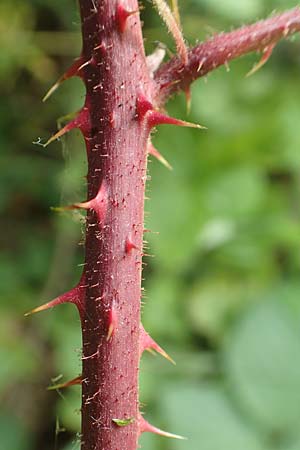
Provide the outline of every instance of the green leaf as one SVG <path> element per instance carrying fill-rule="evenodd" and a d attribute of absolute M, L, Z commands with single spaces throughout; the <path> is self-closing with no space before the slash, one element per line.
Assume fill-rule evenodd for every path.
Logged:
<path fill-rule="evenodd" d="M 287 308 L 283 305 L 274 301 L 268 301 L 254 307 L 239 322 L 228 340 L 224 356 L 230 382 L 235 391 L 239 403 L 248 414 L 270 432 L 280 434 L 296 430 L 299 426 L 300 406 L 300 333 Z"/>
<path fill-rule="evenodd" d="M 240 308 L 243 303 L 248 300 L 247 296 L 248 292 L 245 292 L 245 284 L 239 283 L 237 279 L 233 278 L 225 277 L 221 274 L 217 276 L 215 275 L 199 282 L 195 286 L 192 291 L 189 301 L 189 306 L 188 311 L 192 328 L 201 335 L 204 334 L 215 341 L 218 341 L 223 335 L 230 323 L 229 318 Z"/>
<path fill-rule="evenodd" d="M 173 443 L 173 449 L 206 450 L 266 450 L 258 434 L 247 426 L 240 417 L 240 414 L 233 407 L 227 397 L 224 389 L 216 383 L 211 383 L 200 386 L 181 382 L 176 384 L 169 384 L 161 398 L 160 408 L 165 421 L 169 430 L 185 435 L 188 439 L 188 448 L 186 443 L 178 442 Z"/>
<path fill-rule="evenodd" d="M 34 447 L 31 445 L 33 444 L 28 431 L 22 422 L 15 417 L 9 414 L 2 413 L 0 416 L 0 449 L 7 450 L 26 450 Z"/>

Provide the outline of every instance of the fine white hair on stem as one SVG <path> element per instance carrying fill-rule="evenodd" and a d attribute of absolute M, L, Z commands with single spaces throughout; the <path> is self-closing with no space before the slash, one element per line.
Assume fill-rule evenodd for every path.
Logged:
<path fill-rule="evenodd" d="M 172 35 L 175 41 L 178 54 L 182 61 L 185 66 L 188 61 L 187 47 L 186 46 L 180 26 L 177 21 L 175 17 L 167 3 L 163 0 L 153 0 L 154 5 L 155 4 L 158 11 L 161 16 L 166 24 L 169 31 Z M 175 14 L 178 14 L 178 7 L 177 0 L 172 0 Z"/>
<path fill-rule="evenodd" d="M 178 25 L 181 26 L 180 17 L 179 11 L 178 0 L 172 0 L 172 6 L 173 14 Z"/>

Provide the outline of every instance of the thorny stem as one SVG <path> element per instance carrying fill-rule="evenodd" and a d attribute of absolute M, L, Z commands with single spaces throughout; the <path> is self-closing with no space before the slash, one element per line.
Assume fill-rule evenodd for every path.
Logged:
<path fill-rule="evenodd" d="M 136 450 L 140 433 L 146 431 L 171 436 L 147 423 L 139 413 L 138 386 L 138 369 L 140 357 L 144 350 L 153 349 L 169 359 L 167 354 L 152 339 L 140 323 L 140 308 L 144 197 L 146 174 L 147 152 L 161 157 L 150 141 L 151 128 L 161 124 L 188 126 L 194 125 L 167 116 L 157 110 L 175 92 L 182 90 L 186 92 L 193 81 L 225 63 L 246 53 L 259 50 L 268 56 L 273 45 L 280 39 L 300 30 L 300 9 L 298 8 L 232 32 L 218 35 L 188 51 L 187 65 L 182 57 L 172 58 L 153 74 L 147 67 L 137 0 L 80 0 L 83 44 L 82 54 L 49 92 L 53 92 L 61 81 L 75 75 L 80 76 L 86 85 L 85 104 L 77 117 L 48 141 L 49 142 L 74 128 L 80 128 L 85 140 L 88 164 L 88 201 L 75 203 L 72 207 L 87 209 L 85 270 L 77 287 L 31 312 L 37 312 L 69 301 L 77 305 L 81 318 L 83 342 L 83 375 L 63 385 L 69 385 L 77 382 L 82 384 L 82 450 Z"/>
<path fill-rule="evenodd" d="M 152 82 L 146 66 L 139 14 L 126 15 L 130 12 L 138 11 L 138 0 L 122 2 L 115 0 L 80 0 L 82 24 L 83 47 L 82 54 L 85 61 L 91 61 L 84 68 L 83 80 L 86 86 L 86 99 L 85 106 L 89 127 L 83 133 L 86 141 L 88 164 L 88 203 L 79 205 L 88 209 L 87 219 L 85 271 L 84 306 L 81 316 L 83 343 L 82 404 L 82 450 L 136 450 L 139 433 L 138 372 L 140 346 L 140 311 L 144 189 L 146 178 L 146 150 L 148 134 L 144 131 L 144 127 L 136 117 L 136 103 L 139 92 L 143 91 L 144 95 L 152 97 Z M 128 426 L 118 427 L 116 420 L 128 422 Z"/>
<path fill-rule="evenodd" d="M 184 67 L 179 57 L 175 57 L 160 67 L 155 74 L 154 78 L 157 85 L 156 97 L 159 104 L 164 105 L 168 98 L 173 94 L 181 90 L 186 91 L 190 84 L 198 78 L 202 77 L 218 67 L 234 59 L 251 52 L 256 51 L 262 51 L 272 45 L 277 43 L 281 38 L 291 35 L 300 30 L 300 8 L 297 7 L 282 14 L 276 15 L 248 26 L 243 27 L 231 32 L 218 34 L 214 36 L 209 40 L 198 45 L 190 49 L 188 53 L 188 63 Z"/>

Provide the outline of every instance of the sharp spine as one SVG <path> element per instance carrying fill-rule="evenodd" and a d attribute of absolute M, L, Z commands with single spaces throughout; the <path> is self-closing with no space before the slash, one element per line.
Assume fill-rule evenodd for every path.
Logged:
<path fill-rule="evenodd" d="M 62 389 L 75 385 L 81 385 L 82 383 L 82 377 L 81 375 L 79 376 L 66 382 L 53 385 L 47 387 L 47 390 L 55 390 Z"/>
<path fill-rule="evenodd" d="M 68 79 L 69 79 L 74 76 L 80 76 L 80 72 L 79 74 L 81 68 L 84 63 L 84 58 L 81 56 L 76 59 L 75 59 L 73 63 L 69 68 L 56 82 L 47 92 L 43 98 L 42 101 L 44 102 L 48 100 L 51 95 L 55 92 L 62 83 Z"/>
<path fill-rule="evenodd" d="M 166 167 L 170 170 L 173 170 L 173 168 L 170 164 L 152 144 L 149 140 L 147 148 L 148 154 L 152 155 Z"/>
<path fill-rule="evenodd" d="M 80 291 L 79 293 L 80 288 L 81 287 L 77 286 L 72 289 L 66 293 L 62 294 L 62 295 L 57 297 L 51 301 L 44 304 L 24 314 L 27 316 L 49 309 L 50 309 L 63 303 L 72 303 L 76 305 L 77 307 L 80 303 Z"/>
<path fill-rule="evenodd" d="M 199 124 L 196 124 L 178 119 L 174 118 L 155 110 L 151 110 L 147 115 L 147 121 L 150 128 L 156 127 L 156 126 L 165 124 L 172 125 L 178 125 L 176 126 L 195 128 L 202 129 L 206 129 L 206 127 Z"/>
<path fill-rule="evenodd" d="M 108 191 L 105 180 L 103 179 L 99 190 L 97 196 L 92 199 L 85 202 L 80 203 L 76 203 L 70 208 L 75 209 L 80 209 L 80 208 L 88 210 L 89 209 L 93 209 L 98 214 L 98 218 L 102 221 L 103 221 L 106 215 L 107 208 L 108 204 Z"/>
<path fill-rule="evenodd" d="M 185 437 L 167 432 L 156 427 L 152 425 L 143 418 L 141 414 L 140 413 L 138 422 L 139 426 L 139 430 L 140 434 L 144 433 L 145 432 L 149 432 L 160 435 L 166 437 L 176 439 L 183 440 L 187 439 Z"/>
<path fill-rule="evenodd" d="M 152 352 L 150 351 L 155 351 L 165 358 L 173 364 L 176 365 L 175 361 L 159 346 L 145 330 L 142 324 L 140 324 L 140 357 L 145 350 Z"/>
<path fill-rule="evenodd" d="M 149 128 L 153 128 L 159 125 L 167 124 L 200 129 L 206 129 L 206 127 L 196 124 L 171 117 L 155 109 L 152 103 L 146 98 L 144 94 L 139 93 L 137 97 L 136 104 L 136 118 L 141 122 L 147 121 L 146 122 Z"/>
<path fill-rule="evenodd" d="M 274 48 L 276 44 L 271 44 L 269 45 L 263 49 L 262 55 L 260 61 L 256 64 L 253 67 L 246 75 L 246 77 L 248 77 L 252 75 L 258 71 L 263 65 L 265 65 L 271 56 Z"/>
<path fill-rule="evenodd" d="M 44 145 L 44 147 L 46 147 L 51 143 L 64 135 L 70 131 L 76 128 L 80 129 L 82 133 L 85 137 L 87 133 L 88 133 L 90 128 L 89 119 L 88 107 L 86 105 L 82 110 L 81 109 L 75 118 L 56 133 L 52 136 L 50 138 Z"/>

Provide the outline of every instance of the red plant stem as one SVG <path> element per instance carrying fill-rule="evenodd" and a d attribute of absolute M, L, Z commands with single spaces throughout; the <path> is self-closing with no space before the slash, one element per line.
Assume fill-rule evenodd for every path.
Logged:
<path fill-rule="evenodd" d="M 153 107 L 163 105 L 170 95 L 181 89 L 185 91 L 194 80 L 232 59 L 255 50 L 265 51 L 265 59 L 270 54 L 271 48 L 279 39 L 300 30 L 300 12 L 299 8 L 229 33 L 220 34 L 188 51 L 188 64 L 182 65 L 182 59 L 174 58 L 160 68 L 153 79 L 146 65 L 137 0 L 79 0 L 82 22 L 83 49 L 80 58 L 60 80 L 79 74 L 86 86 L 86 99 L 82 110 L 74 120 L 50 139 L 48 143 L 75 127 L 81 130 L 86 143 L 88 166 L 88 201 L 75 204 L 71 207 L 87 209 L 85 270 L 77 287 L 31 312 L 36 312 L 66 302 L 74 302 L 79 310 L 82 326 L 83 354 L 83 375 L 75 380 L 82 380 L 82 450 L 136 450 L 140 432 L 149 431 L 170 436 L 147 423 L 139 413 L 138 386 L 138 369 L 140 356 L 143 350 L 151 348 L 168 358 L 167 354 L 153 341 L 140 324 L 140 310 L 144 197 L 148 149 L 152 148 L 149 139 L 150 128 L 162 124 L 189 126 L 193 124 L 170 118 Z M 56 84 L 46 97 L 56 88 Z"/>
<path fill-rule="evenodd" d="M 90 61 L 84 68 L 83 79 L 86 85 L 85 126 L 80 126 L 86 140 L 88 164 L 88 203 L 81 205 L 88 208 L 87 219 L 85 273 L 85 294 L 83 311 L 81 315 L 83 343 L 82 404 L 82 450 L 136 450 L 139 432 L 138 413 L 138 380 L 141 280 L 144 190 L 145 186 L 148 132 L 137 117 L 136 100 L 140 91 L 151 98 L 153 89 L 145 58 L 139 14 L 117 15 L 117 9 L 121 3 L 130 11 L 138 11 L 138 0 L 128 0 L 121 2 L 114 0 L 80 0 L 83 43 L 82 55 L 85 61 Z M 114 419 L 128 420 L 128 425 L 119 427 Z M 126 24 L 120 24 L 119 20 L 126 20 Z M 129 251 L 128 242 L 133 242 Z"/>
<path fill-rule="evenodd" d="M 228 62 L 245 54 L 255 51 L 262 51 L 267 47 L 278 42 L 282 37 L 286 37 L 300 30 L 300 8 L 297 7 L 289 11 L 241 28 L 231 32 L 218 34 L 214 36 L 209 40 L 198 45 L 190 49 L 188 53 L 188 64 L 184 66 L 180 58 L 175 57 L 160 67 L 155 74 L 155 81 L 157 85 L 156 97 L 158 102 L 163 105 L 169 96 L 180 90 L 186 91 L 190 84 L 198 78 L 204 76 L 211 71 Z"/>

